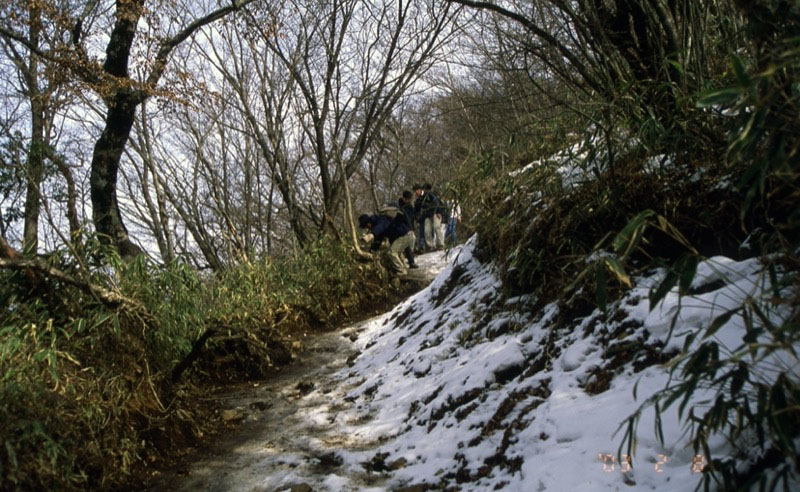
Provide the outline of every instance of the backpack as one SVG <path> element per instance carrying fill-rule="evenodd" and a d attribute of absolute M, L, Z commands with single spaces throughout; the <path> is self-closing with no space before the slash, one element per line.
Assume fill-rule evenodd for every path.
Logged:
<path fill-rule="evenodd" d="M 399 217 L 405 221 L 405 214 L 396 206 L 390 204 L 386 204 L 378 208 L 378 215 L 379 215 L 395 220 Z"/>
<path fill-rule="evenodd" d="M 378 215 L 388 218 L 392 223 L 392 230 L 404 234 L 411 230 L 410 222 L 403 211 L 397 206 L 391 204 L 387 204 L 378 208 Z"/>

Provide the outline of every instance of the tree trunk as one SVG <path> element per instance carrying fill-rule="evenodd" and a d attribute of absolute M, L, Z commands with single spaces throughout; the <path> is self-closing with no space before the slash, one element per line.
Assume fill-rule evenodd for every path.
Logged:
<path fill-rule="evenodd" d="M 38 76 L 39 66 L 38 55 L 31 53 L 25 76 L 29 99 L 31 107 L 31 139 L 27 161 L 27 183 L 24 218 L 23 245 L 23 253 L 32 257 L 37 253 L 38 245 L 38 231 L 41 202 L 41 185 L 44 173 L 44 160 L 43 156 L 44 144 L 44 106 L 43 95 L 40 90 Z M 41 13 L 38 7 L 33 6 L 29 7 L 29 34 L 31 45 L 39 47 L 41 28 Z"/>
<path fill-rule="evenodd" d="M 90 182 L 94 224 L 97 232 L 107 241 L 116 247 L 122 258 L 131 258 L 143 253 L 141 249 L 131 241 L 120 214 L 117 193 L 117 178 L 121 156 L 133 125 L 135 110 L 140 101 L 138 97 L 129 91 L 120 90 L 110 101 L 104 131 L 95 146 L 91 166 Z"/>
<path fill-rule="evenodd" d="M 136 31 L 136 27 L 143 10 L 144 0 L 118 1 L 115 22 L 106 50 L 106 60 L 103 66 L 104 72 L 113 77 L 112 86 L 108 88 L 112 95 L 105 100 L 108 106 L 104 129 L 94 148 L 91 166 L 90 184 L 95 228 L 101 239 L 114 246 L 122 258 L 130 258 L 142 253 L 141 249 L 130 240 L 120 214 L 117 193 L 117 179 L 120 160 L 134 121 L 135 111 L 138 104 L 142 102 L 144 96 L 137 93 L 130 86 L 128 67 L 130 54 Z"/>
<path fill-rule="evenodd" d="M 114 25 L 106 49 L 106 59 L 102 69 L 107 76 L 101 88 L 101 94 L 108 94 L 105 98 L 108 108 L 104 129 L 94 148 L 90 181 L 94 225 L 102 239 L 115 247 L 123 258 L 133 258 L 143 252 L 130 238 L 121 217 L 117 195 L 117 178 L 121 156 L 132 128 L 137 106 L 145 101 L 148 95 L 147 89 L 154 89 L 163 74 L 170 54 L 173 49 L 202 27 L 242 8 L 254 0 L 236 0 L 192 22 L 176 34 L 161 43 L 155 57 L 151 71 L 146 80 L 142 89 L 135 88 L 134 83 L 129 76 L 129 61 L 138 23 L 144 11 L 145 0 L 117 0 Z"/>
<path fill-rule="evenodd" d="M 44 174 L 44 158 L 43 154 L 44 140 L 44 122 L 42 106 L 38 89 L 34 85 L 29 88 L 31 95 L 31 140 L 27 162 L 27 184 L 24 217 L 23 252 L 28 256 L 36 255 L 38 248 L 38 234 L 41 203 L 41 186 Z"/>
<path fill-rule="evenodd" d="M 78 200 L 75 182 L 69 167 L 62 156 L 58 155 L 49 144 L 45 149 L 48 158 L 57 168 L 64 179 L 67 189 L 66 205 L 67 207 L 66 214 L 69 226 L 70 236 L 70 240 L 74 243 L 80 239 L 81 225 L 78 213 L 77 204 Z"/>

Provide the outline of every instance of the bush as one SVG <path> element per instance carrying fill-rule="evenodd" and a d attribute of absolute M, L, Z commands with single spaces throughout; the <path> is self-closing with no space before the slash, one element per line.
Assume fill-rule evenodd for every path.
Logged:
<path fill-rule="evenodd" d="M 625 439 L 629 451 L 635 447 L 637 423 L 644 408 L 655 408 L 657 428 L 656 436 L 663 443 L 660 414 L 678 403 L 678 416 L 689 424 L 694 451 L 711 457 L 711 438 L 716 435 L 723 435 L 735 452 L 729 456 L 711 461 L 704 471 L 703 483 L 707 491 L 715 483 L 724 490 L 750 490 L 758 485 L 758 490 L 788 489 L 796 478 L 794 469 L 800 461 L 796 443 L 800 435 L 800 383 L 796 369 L 797 347 L 800 343 L 798 299 L 798 274 L 800 267 L 796 258 L 774 257 L 765 266 L 761 277 L 747 295 L 742 294 L 743 301 L 716 317 L 709 325 L 687 334 L 681 354 L 670 362 L 671 384 L 648 399 L 627 421 Z M 656 306 L 674 284 L 691 285 L 695 272 L 693 267 L 671 269 L 651 294 L 651 306 Z M 743 332 L 738 346 L 731 347 L 720 340 L 731 340 L 736 330 Z M 727 327 L 730 331 L 724 337 L 715 336 Z M 682 286 L 679 292 L 685 296 L 689 290 Z M 695 260 L 682 265 L 698 265 Z"/>
<path fill-rule="evenodd" d="M 244 264 L 208 278 L 179 261 L 162 267 L 142 258 L 127 264 L 102 250 L 99 242 L 87 237 L 79 258 L 73 252 L 59 251 L 49 255 L 49 268 L 58 268 L 64 276 L 45 275 L 36 293 L 22 287 L 25 275 L 0 269 L 0 406 L 0 480 L 3 489 L 65 489 L 108 488 L 126 481 L 135 468 L 159 460 L 160 454 L 190 443 L 213 425 L 210 409 L 197 404 L 196 397 L 202 393 L 201 382 L 209 376 L 240 379 L 265 376 L 279 362 L 275 357 L 280 346 L 289 354 L 293 343 L 314 328 L 335 327 L 335 322 L 358 314 L 365 301 L 378 299 L 387 292 L 368 279 L 381 275 L 375 265 L 358 263 L 345 245 L 326 238 L 293 257 Z M 173 382 L 174 369 L 185 360 L 204 333 L 213 333 L 199 362 L 177 382 Z M 110 261 L 84 268 L 100 256 Z M 101 288 L 107 297 L 95 295 Z"/>
<path fill-rule="evenodd" d="M 342 321 L 356 315 L 367 305 L 387 295 L 386 284 L 380 280 L 384 274 L 377 264 L 363 264 L 358 262 L 347 245 L 332 238 L 323 238 L 307 246 L 297 255 L 278 258 L 267 258 L 230 269 L 209 280 L 203 302 L 207 309 L 206 326 L 217 331 L 219 336 L 211 339 L 209 350 L 201 361 L 200 368 L 210 374 L 224 378 L 230 371 L 235 379 L 245 374 L 252 378 L 263 377 L 272 367 L 288 363 L 294 347 L 313 330 L 334 328 Z"/>
<path fill-rule="evenodd" d="M 660 139 L 665 155 L 648 155 L 624 129 L 603 141 L 588 137 L 589 151 L 565 153 L 499 179 L 478 224 L 480 254 L 498 264 L 505 286 L 515 293 L 533 293 L 541 304 L 559 299 L 563 323 L 619 298 L 633 274 L 666 268 L 664 280 L 649 294 L 653 306 L 673 288 L 687 296 L 699 261 L 720 254 L 735 258 L 758 256 L 764 258 L 766 291 L 743 302 L 687 337 L 683 352 L 672 364 L 673 383 L 651 399 L 627 421 L 628 447 L 633 448 L 639 414 L 648 405 L 659 413 L 676 404 L 690 428 L 695 451 L 709 455 L 710 436 L 722 435 L 738 450 L 736 455 L 712 461 L 704 478 L 705 488 L 739 489 L 745 484 L 767 490 L 791 487 L 789 477 L 800 462 L 796 445 L 800 432 L 800 384 L 794 366 L 798 341 L 798 210 L 796 205 L 800 141 L 797 116 L 800 111 L 798 10 L 785 1 L 763 1 L 749 14 L 750 45 L 732 58 L 731 78 L 719 79 L 722 87 L 698 96 L 698 113 L 691 116 L 705 127 L 701 135 L 711 143 L 721 141 L 712 135 L 729 135 L 727 148 L 693 146 L 698 135 L 680 134 L 680 127 L 665 130 L 673 133 Z M 729 351 L 713 338 L 715 331 L 736 320 L 746 333 L 738 346 Z M 692 400 L 702 390 L 713 395 L 707 407 Z M 603 163 L 613 155 L 614 166 Z"/>

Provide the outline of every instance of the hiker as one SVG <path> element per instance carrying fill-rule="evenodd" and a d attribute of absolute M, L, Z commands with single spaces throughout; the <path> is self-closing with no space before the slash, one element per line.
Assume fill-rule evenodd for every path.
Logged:
<path fill-rule="evenodd" d="M 451 245 L 451 246 L 457 244 L 457 224 L 461 222 L 461 211 L 459 203 L 456 201 L 451 201 L 449 208 L 449 218 L 447 221 L 447 225 L 445 233 L 445 241 Z"/>
<path fill-rule="evenodd" d="M 416 236 L 413 229 L 414 219 L 414 207 L 412 203 L 413 193 L 408 190 L 404 190 L 398 201 L 398 207 L 403 214 L 410 232 L 409 232 L 413 237 L 412 245 L 408 247 L 404 250 L 404 254 L 408 262 L 409 268 L 414 269 L 418 268 L 414 258 L 414 245 L 417 243 Z"/>
<path fill-rule="evenodd" d="M 415 184 L 411 187 L 416 198 L 415 199 L 413 209 L 413 218 L 412 223 L 418 223 L 417 234 L 417 242 L 415 246 L 416 248 L 414 252 L 418 254 L 424 253 L 427 248 L 425 238 L 424 219 L 421 215 L 421 208 L 423 195 L 422 194 L 423 189 L 421 184 Z"/>
<path fill-rule="evenodd" d="M 408 271 L 401 255 L 404 250 L 414 245 L 414 236 L 409 229 L 405 217 L 398 215 L 394 218 L 379 214 L 375 215 L 362 214 L 358 219 L 360 228 L 370 230 L 361 238 L 366 242 L 371 242 L 370 250 L 377 251 L 384 239 L 388 239 L 390 245 L 388 255 L 389 262 L 392 269 L 398 275 L 406 275 Z"/>
<path fill-rule="evenodd" d="M 441 205 L 438 198 L 432 190 L 432 185 L 428 183 L 422 186 L 416 185 L 414 191 L 418 197 L 415 203 L 415 216 L 419 217 L 423 223 L 426 249 L 436 249 L 444 247 L 444 242 L 443 231 L 441 230 L 442 214 Z"/>

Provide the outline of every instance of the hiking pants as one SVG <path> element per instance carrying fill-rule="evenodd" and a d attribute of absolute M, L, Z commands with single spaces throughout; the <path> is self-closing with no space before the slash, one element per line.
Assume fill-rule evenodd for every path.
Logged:
<path fill-rule="evenodd" d="M 404 255 L 405 257 L 408 261 L 409 267 L 415 264 L 414 255 L 414 249 L 412 245 L 411 247 L 407 247 L 404 251 Z M 413 231 L 412 231 L 408 233 L 414 235 L 412 243 L 414 246 L 417 242 L 416 240 L 416 236 Z"/>
<path fill-rule="evenodd" d="M 425 241 L 429 247 L 439 248 L 444 247 L 444 232 L 441 227 L 442 223 L 442 216 L 438 214 L 434 214 L 432 218 L 425 218 Z"/>
<path fill-rule="evenodd" d="M 458 243 L 457 236 L 457 219 L 452 216 L 448 222 L 446 229 L 445 236 L 446 241 L 449 241 L 452 246 Z"/>
<path fill-rule="evenodd" d="M 388 255 L 389 262 L 394 272 L 400 275 L 406 275 L 408 271 L 403 258 L 403 253 L 406 248 L 413 247 L 415 238 L 413 232 L 410 232 L 405 235 L 396 239 L 390 246 Z"/>

